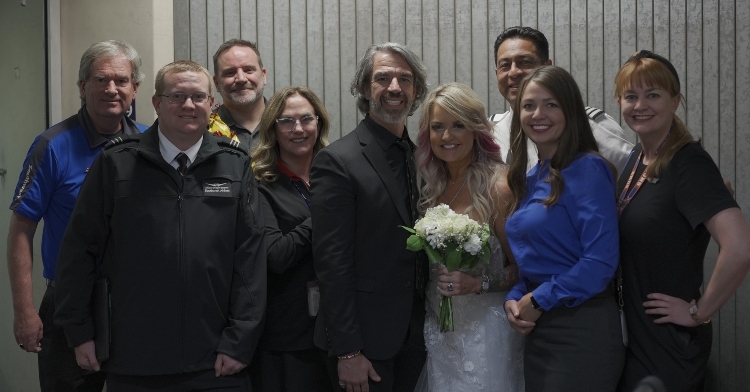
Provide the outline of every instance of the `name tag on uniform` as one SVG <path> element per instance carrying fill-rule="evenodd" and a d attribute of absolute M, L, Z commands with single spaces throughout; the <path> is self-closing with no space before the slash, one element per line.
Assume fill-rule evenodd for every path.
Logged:
<path fill-rule="evenodd" d="M 214 180 L 210 180 L 203 183 L 203 192 L 205 196 L 232 197 L 231 183 L 230 181 Z"/>

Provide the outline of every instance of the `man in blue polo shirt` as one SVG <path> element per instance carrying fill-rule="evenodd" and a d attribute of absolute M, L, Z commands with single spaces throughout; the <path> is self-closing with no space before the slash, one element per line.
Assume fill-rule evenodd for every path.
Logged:
<path fill-rule="evenodd" d="M 103 372 L 85 372 L 77 365 L 74 350 L 68 346 L 63 330 L 53 325 L 55 270 L 60 244 L 82 183 L 91 164 L 107 142 L 115 137 L 143 132 L 147 126 L 133 122 L 126 116 L 143 76 L 140 71 L 141 59 L 131 44 L 117 41 L 97 42 L 86 50 L 80 61 L 78 84 L 84 106 L 74 115 L 48 129 L 34 140 L 27 155 L 10 207 L 12 212 L 8 241 L 8 264 L 13 301 L 15 338 L 21 349 L 38 354 L 40 386 L 42 391 L 101 391 L 106 377 Z M 32 260 L 33 240 L 38 222 L 44 220 L 42 240 L 43 275 L 48 283 L 38 314 L 34 307 L 32 284 Z"/>

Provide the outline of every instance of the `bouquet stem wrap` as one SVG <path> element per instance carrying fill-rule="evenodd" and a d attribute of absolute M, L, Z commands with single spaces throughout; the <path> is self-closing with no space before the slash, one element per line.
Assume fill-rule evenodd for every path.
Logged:
<path fill-rule="evenodd" d="M 444 266 L 451 272 L 457 270 L 470 272 L 476 270 L 479 263 L 487 263 L 490 256 L 488 241 L 490 232 L 487 224 L 482 225 L 464 214 L 457 214 L 444 204 L 427 209 L 424 217 L 417 221 L 414 228 L 400 226 L 412 234 L 407 240 L 407 249 L 413 251 L 420 251 L 424 250 L 427 255 L 432 268 Z M 454 330 L 454 320 L 452 302 L 452 297 L 441 296 L 438 315 L 438 320 L 441 332 L 450 332 Z"/>

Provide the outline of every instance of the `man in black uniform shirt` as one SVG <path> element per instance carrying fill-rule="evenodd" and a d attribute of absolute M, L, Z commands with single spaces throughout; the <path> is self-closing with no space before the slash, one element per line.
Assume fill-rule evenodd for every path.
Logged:
<path fill-rule="evenodd" d="M 158 120 L 142 135 L 115 141 L 104 149 L 92 166 L 65 234 L 58 262 L 55 322 L 63 327 L 70 346 L 74 347 L 79 367 L 95 370 L 99 368 L 95 353 L 94 329 L 90 307 L 92 289 L 96 275 L 103 275 L 110 284 L 111 318 L 111 355 L 104 365 L 108 372 L 109 392 L 150 390 L 157 388 L 246 391 L 250 384 L 244 368 L 251 359 L 260 335 L 265 306 L 266 284 L 266 260 L 257 190 L 246 151 L 235 142 L 209 134 L 207 127 L 213 97 L 208 70 L 191 61 L 177 61 L 158 71 L 153 101 Z"/>

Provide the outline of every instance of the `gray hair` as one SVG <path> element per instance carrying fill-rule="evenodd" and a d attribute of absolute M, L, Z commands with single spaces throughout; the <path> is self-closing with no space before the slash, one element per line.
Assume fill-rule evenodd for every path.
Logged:
<path fill-rule="evenodd" d="M 365 88 L 371 81 L 372 72 L 374 67 L 374 57 L 377 52 L 391 52 L 400 55 L 408 64 L 412 70 L 414 76 L 415 96 L 414 101 L 409 113 L 410 116 L 416 111 L 426 96 L 428 87 L 425 66 L 416 54 L 401 44 L 390 42 L 382 44 L 374 44 L 370 46 L 358 63 L 356 72 L 350 86 L 350 92 L 356 99 L 357 106 L 360 112 L 364 114 L 369 113 L 370 106 L 369 101 L 365 96 Z"/>
<path fill-rule="evenodd" d="M 125 42 L 114 40 L 109 40 L 95 43 L 88 48 L 81 57 L 77 84 L 80 88 L 81 83 L 85 82 L 90 75 L 92 65 L 96 60 L 103 59 L 107 59 L 122 56 L 131 63 L 131 77 L 133 85 L 139 85 L 145 76 L 140 70 L 142 62 L 139 55 L 133 46 Z M 85 97 L 81 96 L 82 100 Z"/>

